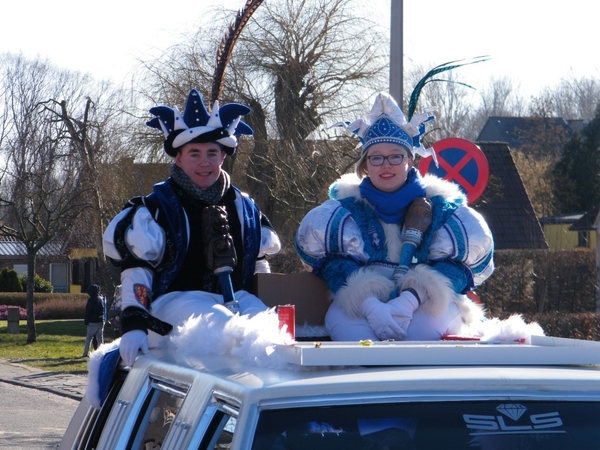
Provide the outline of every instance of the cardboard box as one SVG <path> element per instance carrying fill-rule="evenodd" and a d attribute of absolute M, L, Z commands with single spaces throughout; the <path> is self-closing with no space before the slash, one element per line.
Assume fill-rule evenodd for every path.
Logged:
<path fill-rule="evenodd" d="M 298 326 L 307 325 L 323 325 L 325 315 L 329 306 L 329 290 L 325 282 L 310 272 L 288 274 L 270 273 L 260 273 L 255 275 L 255 293 L 265 304 L 271 307 L 282 305 L 291 304 L 295 306 L 295 321 Z"/>

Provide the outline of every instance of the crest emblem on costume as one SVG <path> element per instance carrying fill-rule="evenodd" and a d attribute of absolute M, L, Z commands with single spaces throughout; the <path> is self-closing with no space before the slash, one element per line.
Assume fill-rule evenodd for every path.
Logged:
<path fill-rule="evenodd" d="M 145 308 L 149 308 L 150 304 L 151 296 L 151 291 L 146 285 L 135 283 L 133 287 L 136 300 Z"/>
<path fill-rule="evenodd" d="M 378 230 L 374 227 L 370 227 L 367 232 L 371 245 L 373 249 L 378 250 L 382 248 L 382 238 L 380 235 Z"/>

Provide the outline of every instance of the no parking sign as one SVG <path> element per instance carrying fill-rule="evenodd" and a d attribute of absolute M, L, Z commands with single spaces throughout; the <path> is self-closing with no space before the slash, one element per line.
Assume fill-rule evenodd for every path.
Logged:
<path fill-rule="evenodd" d="M 467 140 L 459 138 L 448 138 L 436 142 L 432 147 L 436 154 L 439 165 L 437 168 L 431 158 L 424 158 L 420 160 L 418 169 L 422 176 L 428 173 L 458 184 L 465 193 L 470 204 L 477 200 L 485 190 L 489 177 L 489 167 L 487 159 L 481 150 L 473 143 Z"/>

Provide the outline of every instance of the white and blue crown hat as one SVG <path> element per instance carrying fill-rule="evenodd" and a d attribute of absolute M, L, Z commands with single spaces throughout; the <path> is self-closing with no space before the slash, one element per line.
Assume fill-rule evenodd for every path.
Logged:
<path fill-rule="evenodd" d="M 354 134 L 359 137 L 362 148 L 362 155 L 365 155 L 369 147 L 377 143 L 386 142 L 397 144 L 405 148 L 411 156 L 418 154 L 423 157 L 432 156 L 437 166 L 437 160 L 432 148 L 424 148 L 421 144 L 420 139 L 425 130 L 425 123 L 436 118 L 432 113 L 437 108 L 431 107 L 425 108 L 424 112 L 414 116 L 408 121 L 394 99 L 387 93 L 381 92 L 377 96 L 367 120 L 359 119 L 351 123 L 338 123 L 333 126 L 340 126 L 349 134 Z"/>
<path fill-rule="evenodd" d="M 161 130 L 165 135 L 164 149 L 167 154 L 173 157 L 177 155 L 177 149 L 190 142 L 216 142 L 222 145 L 227 155 L 234 155 L 238 144 L 237 135 L 252 135 L 254 130 L 240 119 L 251 112 L 250 108 L 242 104 L 232 103 L 219 107 L 219 102 L 215 100 L 211 113 L 209 114 L 198 90 L 192 89 L 189 94 L 183 116 L 176 107 L 157 106 L 150 109 L 150 113 L 157 116 L 145 124 L 151 127 Z"/>

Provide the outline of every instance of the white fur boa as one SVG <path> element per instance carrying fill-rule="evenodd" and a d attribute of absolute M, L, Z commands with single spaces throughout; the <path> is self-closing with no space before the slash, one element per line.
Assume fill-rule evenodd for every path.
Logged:
<path fill-rule="evenodd" d="M 545 334 L 541 326 L 536 322 L 527 323 L 520 314 L 515 314 L 504 320 L 496 318 L 464 324 L 458 334 L 465 336 L 473 336 L 477 338 L 481 341 L 492 342 L 513 342 L 517 341 L 527 344 L 531 344 L 531 335 L 544 336 Z"/>
<path fill-rule="evenodd" d="M 275 345 L 287 345 L 294 342 L 285 329 L 280 329 L 278 316 L 274 308 L 251 316 L 247 315 L 235 315 L 224 321 L 211 313 L 192 316 L 174 329 L 167 339 L 157 341 L 159 346 L 169 348 L 176 362 L 194 367 L 204 355 L 236 356 L 243 363 L 272 368 L 285 368 L 289 364 L 274 351 Z M 99 408 L 103 400 L 100 396 L 100 381 L 109 382 L 111 380 L 99 380 L 101 364 L 107 352 L 119 346 L 120 338 L 110 343 L 102 345 L 90 355 L 88 366 L 88 385 L 86 389 L 86 399 L 94 408 Z"/>
<path fill-rule="evenodd" d="M 280 329 L 278 316 L 274 309 L 270 309 L 252 316 L 246 315 L 234 315 L 225 322 L 214 321 L 212 313 L 191 317 L 178 327 L 171 336 L 167 345 L 174 350 L 175 359 L 181 363 L 193 366 L 197 357 L 201 355 L 225 355 L 238 357 L 243 363 L 273 368 L 282 368 L 286 366 L 286 362 L 278 358 L 274 350 L 275 345 L 284 345 L 293 343 L 292 338 L 284 329 Z"/>
<path fill-rule="evenodd" d="M 243 363 L 277 369 L 287 369 L 298 370 L 297 366 L 292 368 L 275 350 L 276 345 L 288 345 L 294 342 L 284 329 L 279 329 L 279 320 L 276 312 L 272 309 L 252 316 L 234 316 L 225 322 L 215 320 L 212 313 L 191 317 L 173 331 L 168 340 L 159 344 L 168 347 L 176 362 L 193 367 L 200 364 L 203 355 L 211 355 L 234 356 L 240 359 Z M 536 323 L 526 323 L 520 315 L 514 315 L 506 320 L 492 319 L 488 320 L 483 317 L 483 309 L 462 296 L 462 300 L 456 299 L 463 321 L 461 328 L 451 331 L 458 335 L 478 338 L 482 341 L 521 341 L 530 344 L 532 335 L 544 335 L 542 328 Z M 100 396 L 100 381 L 110 382 L 110 380 L 99 380 L 101 364 L 106 354 L 119 346 L 120 338 L 110 343 L 102 345 L 91 354 L 88 366 L 88 384 L 85 396 L 91 407 L 100 408 L 103 400 Z M 320 326 L 317 334 L 323 335 Z"/>

